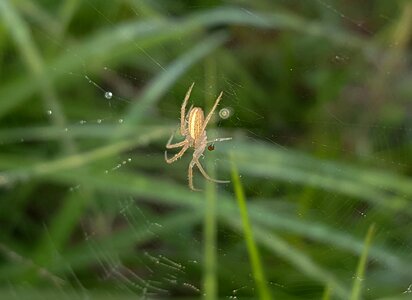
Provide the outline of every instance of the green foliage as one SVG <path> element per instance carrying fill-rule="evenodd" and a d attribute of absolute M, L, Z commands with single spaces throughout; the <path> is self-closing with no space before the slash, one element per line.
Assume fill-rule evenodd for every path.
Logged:
<path fill-rule="evenodd" d="M 407 299 L 411 291 L 412 265 L 410 224 L 412 220 L 412 142 L 410 46 L 412 6 L 408 1 L 334 1 L 279 1 L 259 0 L 203 1 L 67 0 L 63 1 L 1 0 L 0 9 L 0 299 L 54 299 L 63 295 L 71 299 L 129 299 L 133 297 L 160 297 L 298 299 Z M 230 141 L 215 144 L 216 151 L 204 153 L 202 163 L 213 178 L 223 179 L 233 176 L 231 184 L 208 183 L 195 169 L 195 185 L 205 190 L 193 193 L 187 186 L 187 171 L 191 150 L 171 166 L 164 162 L 164 144 L 177 125 L 182 98 L 192 82 L 196 82 L 191 101 L 207 112 L 220 90 L 225 91 L 220 107 L 233 112 L 228 119 L 214 117 L 207 131 L 209 138 L 232 137 Z"/>

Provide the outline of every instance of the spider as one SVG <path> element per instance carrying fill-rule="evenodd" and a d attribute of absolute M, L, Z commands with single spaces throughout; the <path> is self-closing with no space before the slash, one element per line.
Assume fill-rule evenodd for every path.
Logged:
<path fill-rule="evenodd" d="M 193 183 L 193 167 L 196 165 L 202 174 L 207 180 L 218 183 L 228 183 L 231 181 L 218 180 L 211 178 L 205 171 L 199 161 L 199 159 L 203 154 L 207 145 L 210 144 L 214 145 L 215 142 L 230 140 L 232 138 L 218 138 L 211 141 L 207 140 L 206 128 L 224 92 L 220 93 L 208 115 L 204 119 L 204 113 L 203 108 L 191 106 L 187 114 L 186 113 L 186 108 L 194 83 L 192 83 L 186 94 L 181 108 L 180 131 L 181 135 L 185 137 L 185 140 L 177 143 L 171 144 L 174 137 L 174 132 L 170 137 L 166 145 L 166 149 L 171 149 L 175 148 L 182 147 L 180 151 L 171 158 L 167 158 L 167 150 L 165 152 L 165 159 L 168 164 L 170 164 L 181 158 L 188 148 L 193 147 L 194 149 L 193 157 L 188 168 L 188 181 L 190 189 L 194 191 L 200 191 L 194 188 Z"/>

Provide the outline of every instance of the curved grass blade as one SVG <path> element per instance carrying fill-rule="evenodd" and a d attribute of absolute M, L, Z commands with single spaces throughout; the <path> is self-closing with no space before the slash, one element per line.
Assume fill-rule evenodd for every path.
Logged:
<path fill-rule="evenodd" d="M 243 227 L 243 233 L 246 243 L 249 255 L 250 262 L 252 267 L 252 271 L 257 289 L 259 293 L 259 298 L 263 300 L 271 299 L 270 292 L 266 283 L 267 281 L 265 277 L 258 248 L 255 243 L 252 227 L 249 218 L 248 213 L 248 209 L 246 203 L 246 199 L 241 182 L 240 183 L 239 174 L 237 168 L 232 158 L 232 179 L 238 206 L 239 209 Z"/>

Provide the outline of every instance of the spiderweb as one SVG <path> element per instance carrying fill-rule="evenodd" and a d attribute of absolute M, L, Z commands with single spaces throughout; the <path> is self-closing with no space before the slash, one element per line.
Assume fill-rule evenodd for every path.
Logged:
<path fill-rule="evenodd" d="M 68 185 L 62 197 L 66 203 L 54 208 L 65 219 L 64 210 L 57 209 L 67 205 L 67 212 L 80 213 L 67 242 L 54 246 L 60 222 L 47 213 L 43 224 L 44 246 L 29 258 L 2 243 L 0 250 L 10 265 L 23 265 L 29 269 L 27 277 L 36 286 L 33 278 L 39 276 L 40 281 L 56 285 L 66 297 L 85 297 L 96 290 L 113 297 L 137 296 L 141 298 L 199 296 L 208 296 L 204 288 L 205 248 L 201 202 L 205 201 L 203 192 L 196 196 L 187 193 L 187 166 L 191 155 L 189 151 L 177 164 L 165 165 L 163 158 L 164 143 L 178 123 L 180 105 L 185 92 L 192 82 L 196 82 L 191 101 L 196 106 L 209 108 L 221 89 L 224 96 L 208 134 L 213 138 L 231 136 L 234 141 L 215 144 L 216 152 L 205 152 L 202 162 L 219 179 L 230 178 L 230 153 L 239 153 L 256 165 L 239 164 L 242 183 L 252 209 L 261 220 L 257 227 L 270 228 L 286 241 L 326 268 L 348 288 L 356 278 L 356 267 L 368 226 L 373 223 L 377 227 L 374 239 L 378 248 L 372 251 L 365 279 L 360 277 L 366 297 L 399 296 L 411 293 L 408 266 L 398 272 L 393 269 L 410 259 L 411 240 L 406 228 L 411 216 L 407 210 L 383 206 L 377 201 L 358 201 L 362 191 L 345 193 L 345 187 L 323 186 L 308 173 L 279 175 L 264 165 L 266 153 L 269 166 L 278 154 L 291 165 L 325 170 L 325 174 L 343 174 L 342 181 L 353 174 L 360 177 L 376 172 L 386 200 L 394 191 L 383 180 L 401 177 L 403 194 L 393 196 L 402 206 L 412 198 L 406 180 L 411 168 L 411 110 L 408 86 L 408 65 L 407 44 L 396 30 L 386 52 L 375 55 L 375 44 L 362 41 L 371 39 L 388 27 L 396 28 L 405 18 L 395 6 L 382 1 L 349 2 L 359 9 L 354 9 L 341 1 L 313 1 L 309 3 L 301 0 L 267 2 L 227 1 L 248 15 L 259 18 L 262 11 L 278 9 L 329 27 L 321 33 L 310 27 L 307 35 L 297 19 L 297 33 L 270 28 L 268 19 L 262 19 L 262 27 L 223 25 L 234 37 L 184 73 L 152 107 L 144 107 L 144 116 L 136 128 L 143 140 L 124 146 L 119 142 L 122 151 L 110 150 L 122 126 L 131 139 L 136 139 L 127 123 L 129 108 L 137 104 L 157 75 L 168 70 L 176 58 L 198 41 L 179 37 L 176 48 L 159 34 L 143 46 L 126 31 L 121 37 L 129 43 L 108 57 L 99 57 L 99 52 L 89 60 L 84 60 L 77 44 L 60 40 L 34 21 L 31 28 L 35 37 L 78 59 L 80 67 L 56 65 L 46 71 L 71 83 L 56 87 L 63 100 L 67 121 L 59 134 L 82 139 L 74 156 L 101 147 L 102 159 L 99 164 L 83 163 L 84 171 L 58 176 L 52 183 Z M 151 2 L 122 1 L 111 11 L 111 5 L 89 0 L 79 5 L 68 30 L 71 39 L 80 41 L 97 28 L 110 29 L 124 22 L 167 18 L 218 7 L 214 5 L 181 3 L 173 5 Z M 241 228 L 236 230 L 219 216 L 216 231 L 216 280 L 219 284 L 218 295 L 229 299 L 258 296 Z M 286 299 L 319 299 L 326 289 L 321 272 L 315 280 L 303 272 L 304 264 L 294 263 L 275 256 L 270 247 L 259 245 L 266 273 L 265 282 L 275 297 Z M 343 28 L 359 37 L 359 45 L 326 42 L 318 36 L 340 34 L 332 28 Z M 230 185 L 219 185 L 216 189 L 224 200 L 236 198 Z M 57 113 L 52 108 L 42 106 L 42 121 L 50 121 Z M 9 277 L 10 289 L 18 298 L 23 296 L 20 284 Z M 18 141 L 23 144 L 36 139 L 36 132 L 32 132 Z M 328 238 L 321 231 L 331 227 L 339 236 Z M 195 183 L 204 187 L 204 179 L 195 170 Z M 52 176 L 42 169 L 33 169 L 33 174 Z M 160 128 L 160 137 L 143 139 Z M 315 224 L 312 231 L 303 231 L 306 223 Z M 41 250 L 53 255 L 51 259 L 42 257 Z M 354 245 L 341 246 L 356 237 Z M 178 191 L 184 191 L 181 200 L 176 200 Z M 340 294 L 333 284 L 330 292 Z M 149 29 L 159 24 L 147 22 Z M 156 191 L 157 186 L 171 190 Z M 294 216 L 292 223 L 287 222 L 290 215 Z M 98 174 L 94 180 L 89 174 Z M 51 149 L 58 147 L 51 142 Z"/>

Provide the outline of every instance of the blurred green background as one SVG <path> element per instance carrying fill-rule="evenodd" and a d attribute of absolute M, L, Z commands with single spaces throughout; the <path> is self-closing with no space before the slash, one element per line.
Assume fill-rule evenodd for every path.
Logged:
<path fill-rule="evenodd" d="M 0 13 L 0 299 L 152 299 L 184 297 L 214 299 L 411 299 L 412 295 L 412 98 L 411 39 L 412 5 L 410 1 L 276 0 L 178 1 L 156 0 L 118 0 L 114 1 L 80 0 L 1 0 Z M 232 180 L 229 184 L 211 184 L 195 169 L 194 182 L 203 191 L 194 193 L 187 186 L 187 171 L 192 149 L 171 166 L 164 162 L 164 144 L 178 125 L 180 105 L 191 82 L 196 82 L 190 102 L 208 111 L 221 90 L 225 94 L 207 131 L 209 138 L 229 137 L 233 140 L 215 144 L 215 152 L 206 151 L 201 162 L 213 178 Z M 231 112 L 228 118 L 218 117 L 221 108 Z"/>

